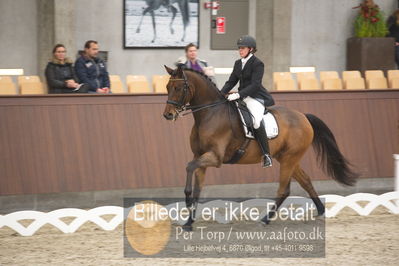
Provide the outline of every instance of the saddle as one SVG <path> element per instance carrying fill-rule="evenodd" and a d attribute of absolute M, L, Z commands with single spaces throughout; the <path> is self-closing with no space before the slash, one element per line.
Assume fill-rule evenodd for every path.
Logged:
<path fill-rule="evenodd" d="M 242 124 L 244 132 L 246 137 L 250 139 L 254 139 L 253 122 L 252 116 L 246 105 L 244 101 L 240 100 L 235 102 L 238 111 Z M 273 114 L 269 112 L 267 108 L 265 108 L 265 112 L 263 117 L 263 121 L 265 126 L 265 129 L 268 139 L 272 139 L 277 137 L 278 135 L 279 130 L 277 122 Z"/>
<path fill-rule="evenodd" d="M 234 164 L 242 158 L 245 153 L 250 141 L 255 138 L 254 136 L 253 121 L 252 116 L 246 105 L 244 101 L 240 100 L 235 102 L 242 124 L 246 139 L 239 149 L 235 152 L 230 160 L 225 163 L 228 164 Z M 277 137 L 279 131 L 277 121 L 272 113 L 268 112 L 267 108 L 265 108 L 265 112 L 263 118 L 263 124 L 265 127 L 266 134 L 268 139 L 272 139 Z"/>

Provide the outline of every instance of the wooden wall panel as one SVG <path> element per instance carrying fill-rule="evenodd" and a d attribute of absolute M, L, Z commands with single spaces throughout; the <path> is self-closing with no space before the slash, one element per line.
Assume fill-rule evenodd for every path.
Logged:
<path fill-rule="evenodd" d="M 6 96 L 0 98 L 0 195 L 122 189 L 152 187 L 181 186 L 185 185 L 185 166 L 192 158 L 189 142 L 189 137 L 193 120 L 190 115 L 173 122 L 166 121 L 162 115 L 166 99 L 166 95 L 133 95 L 78 95 Z M 332 130 L 343 153 L 356 167 L 363 177 L 388 177 L 393 175 L 393 153 L 399 153 L 399 91 L 379 90 L 380 91 L 300 92 L 275 92 L 273 95 L 277 103 L 306 113 L 311 113 L 321 118 Z M 258 164 L 242 166 L 225 165 L 219 169 L 209 169 L 207 173 L 206 184 L 240 184 L 278 181 L 278 164 L 277 161 L 272 169 L 262 169 Z M 318 165 L 313 150 L 308 150 L 301 164 L 314 179 L 323 179 L 327 178 Z"/>

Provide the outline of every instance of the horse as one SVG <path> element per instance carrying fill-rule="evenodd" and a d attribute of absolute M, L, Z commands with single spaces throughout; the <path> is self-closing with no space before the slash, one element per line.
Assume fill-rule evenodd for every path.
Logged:
<path fill-rule="evenodd" d="M 146 0 L 147 6 L 143 11 L 139 24 L 137 28 L 136 33 L 140 33 L 140 29 L 143 21 L 144 16 L 149 12 L 151 14 L 154 33 L 153 41 L 151 41 L 153 44 L 157 36 L 156 31 L 156 27 L 155 16 L 154 11 L 158 9 L 162 6 L 166 7 L 166 8 L 172 12 L 172 18 L 169 26 L 171 34 L 174 34 L 173 23 L 176 16 L 177 10 L 172 4 L 177 3 L 181 13 L 182 17 L 183 26 L 184 30 L 183 31 L 183 35 L 181 41 L 185 40 L 186 33 L 186 29 L 190 21 L 188 0 Z"/>
<path fill-rule="evenodd" d="M 194 124 L 191 131 L 190 140 L 191 149 L 193 153 L 193 160 L 188 163 L 186 169 L 186 185 L 184 190 L 186 206 L 190 211 L 190 215 L 183 228 L 188 231 L 192 230 L 197 205 L 204 182 L 207 167 L 220 167 L 231 160 L 235 153 L 246 140 L 237 109 L 232 102 L 228 102 L 213 82 L 203 74 L 189 69 L 178 68 L 174 70 L 166 66 L 164 67 L 171 77 L 167 84 L 168 99 L 163 114 L 167 120 L 176 120 L 183 112 L 191 109 L 194 119 Z M 260 222 L 267 225 L 274 216 L 279 207 L 290 194 L 290 183 L 292 178 L 296 179 L 302 188 L 307 192 L 317 208 L 318 215 L 324 215 L 325 208 L 313 186 L 310 177 L 300 166 L 301 159 L 310 145 L 313 145 L 321 165 L 326 173 L 339 183 L 350 186 L 354 185 L 358 176 L 351 168 L 350 164 L 340 151 L 333 134 L 326 124 L 319 118 L 311 114 L 306 114 L 281 106 L 273 106 L 267 108 L 275 117 L 279 126 L 279 133 L 277 137 L 269 141 L 271 155 L 280 163 L 279 182 L 276 201 L 273 206 Z M 240 164 L 251 164 L 260 163 L 262 154 L 259 145 L 255 140 L 251 140 L 243 157 L 235 163 Z M 194 189 L 192 182 L 193 173 L 195 177 Z"/>

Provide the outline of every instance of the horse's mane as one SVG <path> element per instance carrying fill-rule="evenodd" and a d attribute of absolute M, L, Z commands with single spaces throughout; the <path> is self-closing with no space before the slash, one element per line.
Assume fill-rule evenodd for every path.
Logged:
<path fill-rule="evenodd" d="M 195 73 L 201 76 L 208 84 L 211 87 L 221 96 L 223 96 L 221 92 L 218 88 L 216 84 L 206 75 L 202 72 L 189 68 L 183 68 L 184 71 L 187 71 Z M 174 74 L 178 73 L 176 69 Z"/>

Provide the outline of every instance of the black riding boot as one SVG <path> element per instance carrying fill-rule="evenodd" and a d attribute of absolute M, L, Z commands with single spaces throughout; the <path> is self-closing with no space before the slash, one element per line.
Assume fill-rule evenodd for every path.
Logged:
<path fill-rule="evenodd" d="M 263 165 L 262 165 L 264 168 L 273 166 L 272 165 L 272 159 L 270 155 L 269 145 L 268 144 L 268 140 L 265 129 L 264 124 L 264 122 L 262 121 L 260 126 L 258 129 L 254 129 L 255 137 L 259 144 L 263 155 Z"/>

